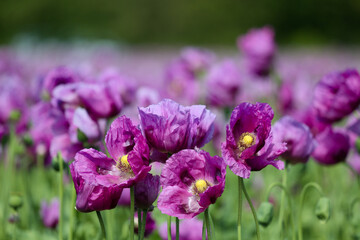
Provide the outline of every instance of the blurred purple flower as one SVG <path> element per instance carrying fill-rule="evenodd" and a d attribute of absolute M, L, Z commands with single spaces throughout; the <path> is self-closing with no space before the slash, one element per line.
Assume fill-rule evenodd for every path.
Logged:
<path fill-rule="evenodd" d="M 222 145 L 222 152 L 225 162 L 235 174 L 243 178 L 250 178 L 250 171 L 257 171 L 262 169 L 268 165 L 272 165 L 279 169 L 284 169 L 284 162 L 275 160 L 286 150 L 286 143 L 273 137 L 273 133 L 271 131 L 271 124 L 274 114 L 272 108 L 267 103 L 256 103 L 255 105 L 245 102 L 237 106 L 232 112 L 229 125 L 227 125 L 226 134 L 227 135 L 226 140 Z"/>
<path fill-rule="evenodd" d="M 163 152 L 175 153 L 183 149 L 190 149 L 203 146 L 211 140 L 214 129 L 214 125 L 215 115 L 202 105 L 196 105 L 185 107 L 169 99 L 165 99 L 155 105 L 151 105 L 146 108 L 138 108 L 142 130 L 149 144 L 158 151 Z"/>
<path fill-rule="evenodd" d="M 146 107 L 152 104 L 154 104 L 160 101 L 160 96 L 158 92 L 154 89 L 147 87 L 141 87 L 136 91 L 137 106 L 142 107 Z"/>
<path fill-rule="evenodd" d="M 78 75 L 69 68 L 64 66 L 60 66 L 56 68 L 55 68 L 48 72 L 43 81 L 43 90 L 52 97 L 52 93 L 55 88 L 56 87 L 60 85 L 72 83 L 77 82 L 80 80 Z"/>
<path fill-rule="evenodd" d="M 207 102 L 213 106 L 226 107 L 230 107 L 236 105 L 236 101 L 240 91 L 241 87 L 241 79 L 239 70 L 235 63 L 231 60 L 225 60 L 220 63 L 212 67 L 206 77 L 207 85 Z"/>
<path fill-rule="evenodd" d="M 262 27 L 264 28 L 250 30 L 246 35 L 239 37 L 237 43 L 239 48 L 244 54 L 248 70 L 253 74 L 259 76 L 264 76 L 268 75 L 272 66 L 276 48 L 274 37 L 274 31 L 269 27 Z"/>
<path fill-rule="evenodd" d="M 300 162 L 304 163 L 307 162 L 311 154 L 314 150 L 316 145 L 312 135 L 309 129 L 306 125 L 302 123 L 297 121 L 291 117 L 285 116 L 278 120 L 273 127 L 273 134 L 274 138 L 278 138 L 280 142 L 286 142 L 287 150 L 281 155 L 284 159 L 290 163 L 295 164 Z"/>
<path fill-rule="evenodd" d="M 195 74 L 200 73 L 200 72 L 205 70 L 210 67 L 211 63 L 214 61 L 215 57 L 214 53 L 211 52 L 207 50 L 198 48 L 190 47 L 186 47 L 188 48 L 184 48 L 181 52 L 180 58 L 182 62 L 186 65 L 189 70 Z"/>
<path fill-rule="evenodd" d="M 350 139 L 348 135 L 345 131 L 341 129 L 335 130 L 329 127 L 321 133 L 316 136 L 317 145 L 312 155 L 317 162 L 321 164 L 328 165 L 332 165 L 341 162 L 345 161 L 346 158 L 350 149 Z"/>
<path fill-rule="evenodd" d="M 315 87 L 313 105 L 317 115 L 320 120 L 331 123 L 340 120 L 345 117 L 351 113 L 359 106 L 360 102 L 360 76 L 357 70 L 353 69 L 349 69 L 339 72 L 335 72 L 325 75 Z"/>
<path fill-rule="evenodd" d="M 226 166 L 221 158 L 217 156 L 211 157 L 209 153 L 198 149 L 194 150 L 190 149 L 186 149 L 172 155 L 167 161 L 162 171 L 161 178 L 161 185 L 163 189 L 158 199 L 158 209 L 164 214 L 177 217 L 182 219 L 187 218 L 192 218 L 204 211 L 211 204 L 215 203 L 216 199 L 222 195 L 225 185 Z"/>
<path fill-rule="evenodd" d="M 59 202 L 58 198 L 53 198 L 50 203 L 45 202 L 47 201 L 42 201 L 40 209 L 40 213 L 42 220 L 43 224 L 48 228 L 56 228 L 57 225 L 59 220 Z"/>
<path fill-rule="evenodd" d="M 180 220 L 179 228 L 180 232 L 179 233 L 179 240 L 202 240 L 202 227 L 203 223 L 202 221 L 197 219 L 198 218 L 194 218 L 190 219 L 185 219 L 181 221 Z M 168 224 L 164 223 L 159 227 L 159 232 L 161 239 L 165 240 L 169 239 L 167 237 L 167 225 Z M 171 239 L 175 239 L 176 237 L 176 227 L 175 223 L 172 223 L 171 228 Z"/>

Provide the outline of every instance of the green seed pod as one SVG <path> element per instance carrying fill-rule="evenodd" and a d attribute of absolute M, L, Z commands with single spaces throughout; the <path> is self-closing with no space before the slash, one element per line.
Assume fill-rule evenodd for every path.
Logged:
<path fill-rule="evenodd" d="M 328 198 L 324 197 L 323 197 L 319 199 L 316 206 L 315 213 L 318 219 L 323 223 L 327 222 L 329 220 L 330 216 L 330 201 Z"/>
<path fill-rule="evenodd" d="M 23 205 L 23 201 L 21 196 L 14 194 L 10 196 L 9 201 L 9 206 L 15 210 L 15 211 Z"/>
<path fill-rule="evenodd" d="M 266 227 L 271 223 L 273 216 L 274 209 L 273 205 L 269 202 L 264 202 L 262 203 L 261 203 L 260 207 L 259 207 L 257 215 L 259 223 L 264 227 Z"/>
<path fill-rule="evenodd" d="M 20 119 L 21 115 L 21 112 L 17 110 L 13 110 L 10 114 L 9 118 L 11 121 L 16 122 Z"/>

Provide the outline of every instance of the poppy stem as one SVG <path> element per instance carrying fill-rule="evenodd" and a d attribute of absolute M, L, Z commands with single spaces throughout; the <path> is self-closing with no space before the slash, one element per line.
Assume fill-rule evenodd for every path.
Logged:
<path fill-rule="evenodd" d="M 317 190 L 320 194 L 322 196 L 324 196 L 323 192 L 321 188 L 318 184 L 314 182 L 309 182 L 311 183 L 307 183 L 303 188 L 301 192 L 300 198 L 300 202 L 298 218 L 298 240 L 302 240 L 303 239 L 302 232 L 302 223 L 301 219 L 303 206 L 305 195 L 308 189 L 312 187 Z"/>
<path fill-rule="evenodd" d="M 145 239 L 144 238 L 146 228 L 146 224 L 148 209 L 147 209 L 143 210 L 143 211 L 141 223 L 141 240 Z"/>
<path fill-rule="evenodd" d="M 284 217 L 285 213 L 284 203 L 285 201 L 285 191 L 282 191 L 281 195 L 280 206 L 279 221 L 279 225 L 281 236 L 285 235 L 285 232 L 284 232 L 286 228 L 285 225 Z M 285 162 L 285 168 L 283 173 L 282 184 L 285 190 L 287 187 L 287 177 L 288 165 L 286 161 Z"/>
<path fill-rule="evenodd" d="M 204 218 L 202 229 L 202 240 L 206 240 L 206 227 L 205 220 Z"/>
<path fill-rule="evenodd" d="M 289 191 L 286 188 L 283 184 L 279 183 L 273 183 L 268 189 L 266 196 L 267 196 L 267 201 L 269 201 L 270 197 L 270 193 L 273 188 L 275 187 L 279 187 L 284 191 L 287 198 L 288 204 L 288 205 L 290 209 L 290 220 L 292 228 L 292 239 L 295 240 L 296 240 L 296 231 L 293 216 L 292 207 L 292 203 Z"/>
<path fill-rule="evenodd" d="M 142 226 L 142 216 L 141 214 L 142 212 L 140 208 L 138 208 L 138 239 L 141 240 Z"/>
<path fill-rule="evenodd" d="M 238 177 L 238 219 L 237 224 L 238 222 L 237 228 L 238 236 L 238 240 L 241 240 L 241 233 L 242 211 L 242 203 L 243 199 L 242 192 L 242 183 L 243 179 L 240 177 Z"/>
<path fill-rule="evenodd" d="M 101 215 L 100 211 L 96 211 L 98 219 L 100 224 L 103 237 L 104 240 L 106 240 L 106 233 L 104 224 L 103 219 Z"/>
<path fill-rule="evenodd" d="M 134 195 L 134 186 L 133 186 L 131 187 L 130 188 L 130 196 L 131 200 L 130 207 L 130 230 L 129 237 L 130 235 L 130 240 L 134 240 L 134 209 L 135 211 L 134 206 L 134 200 L 135 202 Z"/>
<path fill-rule="evenodd" d="M 179 240 L 179 219 L 180 218 L 176 217 L 176 240 Z"/>
<path fill-rule="evenodd" d="M 72 190 L 71 207 L 70 212 L 69 229 L 69 234 L 68 238 L 69 240 L 73 240 L 73 229 L 75 222 L 74 224 L 75 216 L 75 212 L 76 196 L 76 192 L 75 188 L 73 189 Z"/>
<path fill-rule="evenodd" d="M 209 208 L 207 208 L 204 213 L 205 217 L 206 226 L 207 230 L 207 234 L 208 240 L 212 240 L 211 230 L 210 225 L 209 212 Z"/>
<path fill-rule="evenodd" d="M 63 186 L 64 188 L 63 177 L 63 161 L 60 151 L 57 156 L 59 165 L 59 196 L 60 206 L 59 213 L 58 232 L 58 236 L 59 240 L 63 240 L 63 203 L 64 205 L 63 197 L 64 191 Z"/>
<path fill-rule="evenodd" d="M 167 221 L 167 226 L 168 240 L 171 240 L 171 217 L 169 214 Z"/>
<path fill-rule="evenodd" d="M 242 178 L 240 178 L 241 186 L 242 184 L 242 189 L 247 200 L 252 212 L 254 219 L 256 227 L 257 240 L 259 240 L 261 239 L 260 234 L 260 230 L 258 221 L 256 212 L 254 207 L 248 194 L 246 189 Z"/>

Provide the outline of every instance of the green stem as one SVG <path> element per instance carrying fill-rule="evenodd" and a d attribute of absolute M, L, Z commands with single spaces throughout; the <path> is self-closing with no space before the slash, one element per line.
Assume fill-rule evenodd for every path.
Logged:
<path fill-rule="evenodd" d="M 176 222 L 176 240 L 179 240 L 179 218 L 177 217 L 175 218 Z"/>
<path fill-rule="evenodd" d="M 260 230 L 258 221 L 255 209 L 248 194 L 246 189 L 242 178 L 241 177 L 241 182 L 240 180 L 242 187 L 242 189 L 247 200 L 252 212 L 254 219 L 256 227 L 257 240 L 259 240 L 261 239 L 260 234 Z"/>
<path fill-rule="evenodd" d="M 143 211 L 143 214 L 141 224 L 141 240 L 145 239 L 144 238 L 146 228 L 146 224 L 147 214 L 148 210 L 147 209 Z"/>
<path fill-rule="evenodd" d="M 130 232 L 129 237 L 130 235 L 130 240 L 134 240 L 134 209 L 135 211 L 134 206 L 134 200 L 135 202 L 134 195 L 134 186 L 133 186 L 131 187 L 130 188 L 130 195 L 131 199 L 130 210 Z"/>
<path fill-rule="evenodd" d="M 76 196 L 76 192 L 75 188 L 72 189 L 71 206 L 70 212 L 69 229 L 69 240 L 73 240 L 73 229 L 75 222 L 75 212 Z"/>
<path fill-rule="evenodd" d="M 300 202 L 298 218 L 298 240 L 302 240 L 303 239 L 302 232 L 302 223 L 301 219 L 303 206 L 305 195 L 308 189 L 312 187 L 317 190 L 320 194 L 322 196 L 324 196 L 323 192 L 321 188 L 317 183 L 311 182 L 307 184 L 306 184 L 302 190 L 301 193 L 300 198 Z"/>
<path fill-rule="evenodd" d="M 167 228 L 168 240 L 171 240 L 172 236 L 171 235 L 171 217 L 169 214 L 167 221 Z"/>
<path fill-rule="evenodd" d="M 142 212 L 140 208 L 137 209 L 138 217 L 138 239 L 141 240 L 142 226 L 142 214 L 141 214 Z"/>
<path fill-rule="evenodd" d="M 238 223 L 237 228 L 238 236 L 238 240 L 241 240 L 241 231 L 242 213 L 242 195 L 242 181 L 243 181 L 241 177 L 238 177 Z"/>
<path fill-rule="evenodd" d="M 282 191 L 281 195 L 280 208 L 279 219 L 279 223 L 280 233 L 283 233 L 279 235 L 281 236 L 285 236 L 285 230 L 286 228 L 284 219 L 285 211 L 284 205 L 285 197 L 285 191 Z M 282 184 L 285 189 L 287 188 L 287 178 L 288 164 L 289 163 L 285 162 L 285 167 L 282 180 Z"/>
<path fill-rule="evenodd" d="M 100 211 L 96 211 L 97 215 L 100 225 L 102 233 L 103 239 L 106 240 L 106 234 L 105 227 L 102 216 L 101 215 Z"/>
<path fill-rule="evenodd" d="M 212 238 L 211 230 L 210 227 L 209 212 L 209 208 L 207 208 L 204 213 L 205 217 L 205 221 L 206 225 L 207 233 L 208 240 L 211 240 Z"/>
<path fill-rule="evenodd" d="M 203 221 L 202 232 L 202 240 L 206 240 L 206 231 L 205 220 Z"/>
<path fill-rule="evenodd" d="M 59 240 L 63 240 L 63 231 L 62 233 L 63 227 L 63 195 L 64 191 L 63 186 L 63 161 L 61 155 L 61 154 L 59 151 L 57 158 L 58 158 L 59 168 L 59 192 L 60 210 L 59 217 L 58 236 Z"/>
<path fill-rule="evenodd" d="M 209 214 L 210 224 L 212 231 L 212 235 L 213 239 L 216 239 L 215 228 L 213 221 L 213 220 L 210 213 Z"/>
<path fill-rule="evenodd" d="M 285 186 L 280 183 L 275 183 L 271 185 L 270 184 L 266 197 L 267 195 L 267 199 L 269 202 L 270 194 L 271 190 L 275 187 L 280 187 L 286 195 L 289 207 L 290 207 L 290 223 L 292 227 L 292 239 L 295 240 L 296 240 L 296 231 L 293 216 L 292 207 L 292 203 L 289 191 L 287 190 Z"/>

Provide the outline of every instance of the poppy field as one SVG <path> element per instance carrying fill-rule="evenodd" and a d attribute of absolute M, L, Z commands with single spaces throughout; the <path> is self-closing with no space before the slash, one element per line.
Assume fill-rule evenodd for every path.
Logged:
<path fill-rule="evenodd" d="M 263 239 L 319 240 L 360 239 L 360 73 L 360 53 L 343 49 L 296 50 L 280 48 L 276 42 L 274 29 L 269 26 L 250 29 L 237 37 L 233 48 L 209 48 L 190 46 L 167 48 L 128 48 L 109 43 L 60 44 L 51 42 L 40 44 L 26 42 L 0 47 L 0 174 L 1 180 L 0 199 L 0 239 L 49 239 L 70 240 L 104 239 L 108 240 L 161 239 L 199 240 L 234 239 L 242 240 Z"/>

